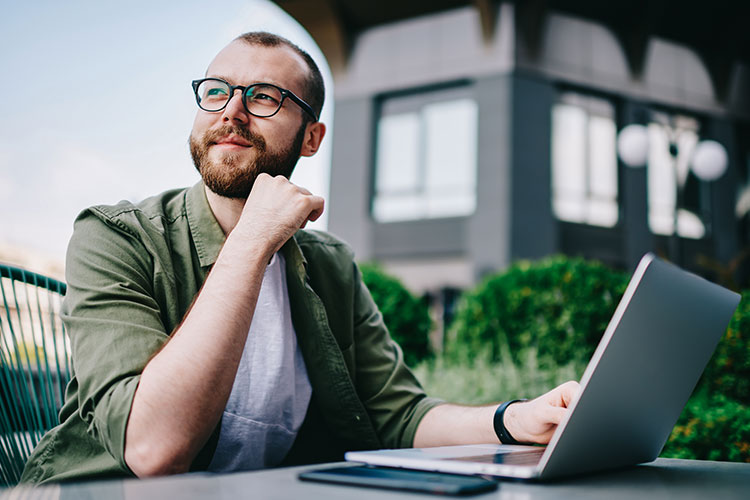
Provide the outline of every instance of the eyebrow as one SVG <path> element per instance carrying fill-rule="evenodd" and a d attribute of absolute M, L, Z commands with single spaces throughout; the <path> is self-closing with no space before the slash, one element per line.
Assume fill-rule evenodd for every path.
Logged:
<path fill-rule="evenodd" d="M 216 78 L 224 80 L 228 82 L 229 83 L 234 84 L 233 80 L 226 76 L 218 74 L 210 75 L 207 73 L 205 77 L 208 78 Z"/>
<path fill-rule="evenodd" d="M 264 80 L 262 81 L 258 80 L 247 84 L 242 86 L 246 86 L 264 83 L 275 85 L 284 89 L 288 88 L 272 80 Z M 232 79 L 226 76 L 218 74 L 210 75 L 206 74 L 205 78 L 216 78 L 224 80 L 232 85 L 236 84 Z"/>

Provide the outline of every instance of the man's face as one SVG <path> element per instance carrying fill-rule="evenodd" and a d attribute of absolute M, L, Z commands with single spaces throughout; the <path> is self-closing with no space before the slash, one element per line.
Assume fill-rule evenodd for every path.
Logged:
<path fill-rule="evenodd" d="M 193 160 L 207 187 L 216 194 L 231 198 L 247 198 L 258 174 L 265 173 L 290 177 L 296 163 L 299 158 L 306 131 L 303 110 L 287 98 L 278 113 L 271 117 L 261 118 L 249 114 L 244 108 L 239 90 L 234 95 L 225 109 L 219 112 L 198 111 L 190 138 L 190 148 Z M 206 76 L 221 78 L 233 85 L 247 85 L 261 82 L 274 84 L 287 89 L 304 98 L 303 81 L 309 70 L 300 57 L 287 47 L 267 47 L 251 45 L 241 41 L 234 41 L 219 53 L 209 67 Z"/>

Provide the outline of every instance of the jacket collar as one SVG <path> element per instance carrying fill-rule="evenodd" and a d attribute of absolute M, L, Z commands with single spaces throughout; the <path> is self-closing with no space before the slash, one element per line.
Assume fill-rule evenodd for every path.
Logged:
<path fill-rule="evenodd" d="M 208 267 L 214 264 L 226 238 L 210 207 L 205 192 L 204 185 L 202 180 L 187 190 L 185 204 L 188 223 L 201 267 Z"/>
<path fill-rule="evenodd" d="M 203 182 L 199 182 L 187 190 L 185 203 L 188 223 L 195 246 L 201 267 L 209 267 L 215 263 L 226 238 L 208 203 Z M 283 245 L 281 250 L 287 263 L 287 271 L 292 271 L 299 276 L 306 276 L 307 261 L 294 236 Z"/>

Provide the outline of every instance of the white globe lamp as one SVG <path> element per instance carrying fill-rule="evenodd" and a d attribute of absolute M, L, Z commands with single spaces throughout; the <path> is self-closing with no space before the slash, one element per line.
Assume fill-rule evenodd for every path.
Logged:
<path fill-rule="evenodd" d="M 617 143 L 618 154 L 624 163 L 630 167 L 640 167 L 645 166 L 648 160 L 649 148 L 649 143 L 648 130 L 646 126 L 635 124 L 631 124 L 622 129 L 618 136 Z"/>
<path fill-rule="evenodd" d="M 694 151 L 691 160 L 691 168 L 696 175 L 703 181 L 713 181 L 721 177 L 727 169 L 728 161 L 728 156 L 726 150 L 719 142 L 709 140 L 699 142 Z"/>

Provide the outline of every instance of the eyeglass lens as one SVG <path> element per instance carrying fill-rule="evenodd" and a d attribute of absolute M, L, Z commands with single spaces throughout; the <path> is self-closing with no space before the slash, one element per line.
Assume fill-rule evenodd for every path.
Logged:
<path fill-rule="evenodd" d="M 268 85 L 259 84 L 248 86 L 244 91 L 243 96 L 247 110 L 252 114 L 261 117 L 265 117 L 273 115 L 279 109 L 283 97 L 279 89 Z M 205 80 L 198 86 L 197 93 L 200 99 L 199 104 L 201 108 L 207 111 L 219 111 L 225 106 L 230 98 L 230 86 L 225 82 L 214 80 Z"/>

